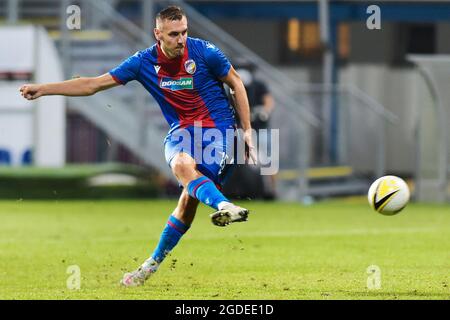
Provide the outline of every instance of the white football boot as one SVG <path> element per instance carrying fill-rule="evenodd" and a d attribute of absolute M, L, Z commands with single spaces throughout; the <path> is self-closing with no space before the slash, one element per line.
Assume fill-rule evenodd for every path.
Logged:
<path fill-rule="evenodd" d="M 129 273 L 125 273 L 120 283 L 123 287 L 133 287 L 142 286 L 149 277 L 154 273 L 155 273 L 159 265 L 158 263 L 151 258 L 147 259 L 138 269 L 134 271 Z"/>
<path fill-rule="evenodd" d="M 217 226 L 224 227 L 234 222 L 243 222 L 248 220 L 249 210 L 235 205 L 230 203 L 226 205 L 220 210 L 211 214 L 210 216 L 213 224 Z"/>

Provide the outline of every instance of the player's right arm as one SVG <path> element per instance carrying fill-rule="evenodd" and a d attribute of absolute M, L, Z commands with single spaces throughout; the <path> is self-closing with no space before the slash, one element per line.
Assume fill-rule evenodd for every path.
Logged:
<path fill-rule="evenodd" d="M 87 96 L 92 95 L 100 91 L 105 90 L 120 85 L 109 73 L 96 77 L 83 77 L 60 82 L 40 84 L 25 84 L 20 89 L 21 95 L 28 100 L 33 100 L 43 96 L 53 95 L 74 96 Z"/>

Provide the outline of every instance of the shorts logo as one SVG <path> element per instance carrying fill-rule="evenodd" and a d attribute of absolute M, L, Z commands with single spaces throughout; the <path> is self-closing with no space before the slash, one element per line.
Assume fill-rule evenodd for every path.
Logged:
<path fill-rule="evenodd" d="M 162 78 L 160 84 L 160 88 L 167 89 L 171 89 L 169 90 L 174 91 L 186 89 L 193 89 L 193 78 L 191 77 L 186 77 L 178 79 L 166 78 Z"/>
<path fill-rule="evenodd" d="M 190 74 L 194 74 L 196 70 L 196 64 L 194 60 L 190 59 L 190 60 L 185 61 L 184 67 L 185 67 L 186 72 Z"/>

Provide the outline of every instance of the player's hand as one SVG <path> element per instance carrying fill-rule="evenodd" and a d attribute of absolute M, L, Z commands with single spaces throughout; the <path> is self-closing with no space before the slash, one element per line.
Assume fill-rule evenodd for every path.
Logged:
<path fill-rule="evenodd" d="M 253 130 L 249 129 L 244 132 L 245 152 L 245 159 L 246 163 L 256 165 L 257 161 L 256 150 L 253 144 L 252 133 L 252 131 Z"/>
<path fill-rule="evenodd" d="M 19 91 L 24 98 L 28 100 L 33 100 L 38 98 L 42 96 L 43 94 L 42 86 L 37 84 L 26 84 L 22 86 Z"/>

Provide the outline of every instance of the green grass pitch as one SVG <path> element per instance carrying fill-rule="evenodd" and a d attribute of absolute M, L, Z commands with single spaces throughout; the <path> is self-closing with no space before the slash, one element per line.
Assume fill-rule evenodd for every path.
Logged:
<path fill-rule="evenodd" d="M 212 225 L 207 215 L 213 211 L 202 204 L 192 227 L 155 275 L 141 288 L 121 288 L 118 284 L 124 271 L 135 269 L 152 251 L 163 227 L 176 202 L 167 200 L 153 201 L 0 201 L 0 299 L 264 299 L 450 299 L 450 206 L 410 204 L 402 213 L 392 217 L 383 216 L 371 210 L 364 199 L 319 202 L 308 207 L 291 203 L 239 202 L 251 210 L 249 221 L 222 228 Z M 81 290 L 67 289 L 67 268 L 72 265 L 79 266 L 81 273 Z M 379 266 L 381 273 L 381 289 L 367 289 L 367 268 L 371 265 Z"/>

